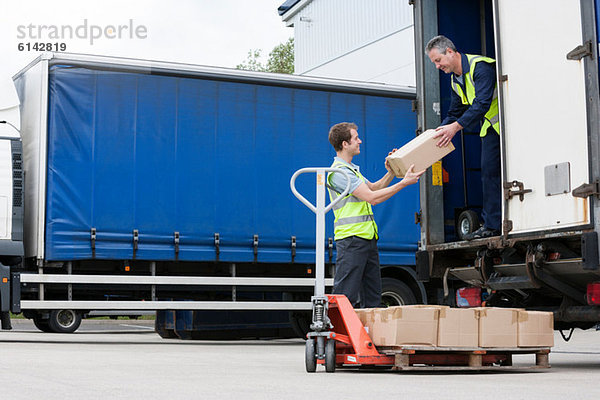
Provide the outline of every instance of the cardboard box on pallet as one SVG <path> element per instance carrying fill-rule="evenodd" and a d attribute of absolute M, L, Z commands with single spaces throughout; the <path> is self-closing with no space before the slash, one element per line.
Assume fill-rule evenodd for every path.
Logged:
<path fill-rule="evenodd" d="M 445 147 L 437 147 L 436 143 L 440 138 L 434 138 L 435 133 L 435 129 L 429 129 L 424 132 L 397 150 L 386 158 L 388 161 L 393 173 L 398 177 L 403 177 L 413 163 L 415 172 L 423 170 L 429 167 L 455 149 L 451 142 Z"/>
<path fill-rule="evenodd" d="M 506 308 L 481 307 L 474 309 L 477 311 L 479 322 L 479 347 L 517 347 L 518 319 L 518 309 Z"/>
<path fill-rule="evenodd" d="M 520 310 L 518 313 L 518 347 L 539 347 L 554 346 L 554 317 L 552 312 L 545 312 Z"/>
<path fill-rule="evenodd" d="M 374 312 L 374 322 L 370 336 L 376 346 L 395 346 L 411 344 L 416 345 L 422 345 L 437 346 L 437 336 L 439 313 L 440 308 L 435 306 L 396 306 L 382 309 L 376 309 Z"/>
<path fill-rule="evenodd" d="M 375 313 L 376 308 L 368 308 L 366 309 L 355 309 L 356 314 L 363 325 L 368 334 L 371 335 L 373 328 Z"/>
<path fill-rule="evenodd" d="M 479 347 L 479 322 L 477 309 L 469 308 L 449 308 L 445 307 L 440 309 L 438 329 L 438 347 Z"/>

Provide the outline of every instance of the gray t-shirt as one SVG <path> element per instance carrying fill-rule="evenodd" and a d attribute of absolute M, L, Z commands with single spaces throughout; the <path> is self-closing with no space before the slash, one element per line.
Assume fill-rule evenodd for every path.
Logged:
<path fill-rule="evenodd" d="M 346 177 L 339 173 L 333 173 L 331 177 L 329 177 L 328 181 L 332 187 L 340 193 L 344 191 L 347 183 Z M 356 188 L 365 182 L 357 176 L 353 172 L 348 171 L 350 176 L 350 189 L 349 193 L 353 193 Z M 334 160 L 342 163 L 346 165 L 356 171 L 359 171 L 359 166 L 352 163 L 348 163 L 339 157 L 335 157 Z"/>

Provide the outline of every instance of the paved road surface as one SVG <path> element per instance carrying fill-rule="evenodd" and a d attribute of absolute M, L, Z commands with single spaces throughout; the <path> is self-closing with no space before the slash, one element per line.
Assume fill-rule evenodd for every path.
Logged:
<path fill-rule="evenodd" d="M 162 339 L 152 331 L 152 321 L 84 321 L 79 331 L 74 334 L 51 334 L 38 332 L 29 321 L 13 320 L 15 330 L 0 332 L 0 375 L 2 379 L 0 399 L 145 399 L 316 399 L 320 398 L 349 399 L 456 399 L 557 399 L 566 400 L 599 398 L 600 394 L 600 331 L 576 331 L 571 342 L 565 344 L 557 333 L 556 346 L 549 358 L 553 368 L 544 372 L 508 373 L 429 373 L 340 370 L 333 374 L 322 372 L 307 374 L 304 370 L 304 343 L 298 339 L 259 341 L 183 341 Z M 531 363 L 533 355 L 528 356 L 515 357 L 515 365 Z"/>

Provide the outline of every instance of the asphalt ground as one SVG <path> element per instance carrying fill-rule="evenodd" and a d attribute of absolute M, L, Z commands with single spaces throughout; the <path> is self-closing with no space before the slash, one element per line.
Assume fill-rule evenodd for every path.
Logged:
<path fill-rule="evenodd" d="M 556 332 L 556 345 L 550 355 L 551 369 L 525 372 L 401 372 L 340 369 L 332 374 L 320 370 L 312 375 L 304 371 L 304 345 L 301 339 L 234 341 L 185 341 L 161 338 L 153 332 L 153 321 L 133 320 L 84 320 L 80 329 L 74 334 L 40 333 L 28 320 L 13 320 L 13 331 L 0 331 L 0 399 L 289 399 L 337 398 L 342 399 L 452 399 L 456 398 L 511 399 L 591 399 L 600 397 L 600 331 L 576 331 L 569 343 L 565 343 Z M 514 366 L 533 364 L 533 355 L 514 357 Z"/>

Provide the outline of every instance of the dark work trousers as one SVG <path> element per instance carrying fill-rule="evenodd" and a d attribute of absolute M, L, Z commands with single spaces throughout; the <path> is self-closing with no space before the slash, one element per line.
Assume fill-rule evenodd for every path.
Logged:
<path fill-rule="evenodd" d="M 482 216 L 484 223 L 484 227 L 496 230 L 501 231 L 501 220 L 502 216 L 501 207 L 502 194 L 501 183 L 500 141 L 499 134 L 490 126 L 485 137 L 481 138 L 481 170 L 483 203 L 483 209 Z"/>
<path fill-rule="evenodd" d="M 336 241 L 337 254 L 336 261 L 336 269 L 332 294 L 344 294 L 349 300 L 354 307 L 367 308 L 379 307 L 381 302 L 381 280 L 379 258 L 376 238 L 369 240 L 360 238 L 356 236 L 353 236 Z"/>

